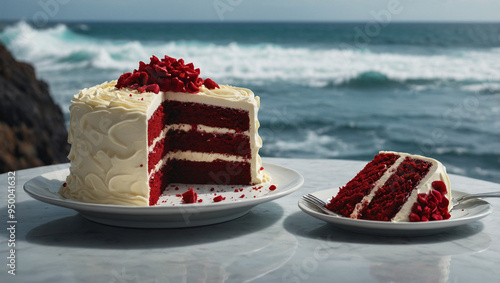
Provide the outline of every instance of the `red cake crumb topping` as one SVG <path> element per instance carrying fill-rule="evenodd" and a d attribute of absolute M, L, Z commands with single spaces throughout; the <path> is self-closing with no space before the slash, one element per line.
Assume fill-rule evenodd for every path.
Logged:
<path fill-rule="evenodd" d="M 209 89 L 212 89 L 219 88 L 218 84 L 214 82 L 214 81 L 209 78 L 207 78 L 208 79 L 205 79 L 203 84 L 205 84 L 203 85 Z"/>
<path fill-rule="evenodd" d="M 242 198 L 246 197 L 245 196 L 245 194 L 243 194 L 239 197 Z"/>
<path fill-rule="evenodd" d="M 412 212 L 409 217 L 411 222 L 428 221 L 441 220 L 445 219 L 449 219 L 451 216 L 448 210 L 449 201 L 446 197 L 447 191 L 446 185 L 441 181 L 433 181 L 432 184 L 433 189 L 427 194 L 422 193 L 418 194 L 417 201 L 413 207 Z"/>
<path fill-rule="evenodd" d="M 446 185 L 444 182 L 440 181 L 435 181 L 431 184 L 434 189 L 438 191 L 443 195 L 445 195 L 447 194 L 447 190 Z"/>
<path fill-rule="evenodd" d="M 200 72 L 199 67 L 195 69 L 193 63 L 185 64 L 183 59 L 177 59 L 167 56 L 160 60 L 156 56 L 152 56 L 148 65 L 143 62 L 139 62 L 139 68 L 131 73 L 126 73 L 120 76 L 115 87 L 119 89 L 126 87 L 137 90 L 141 93 L 146 92 L 150 92 L 159 93 L 159 91 L 167 91 L 182 92 L 197 93 L 201 84 L 210 89 L 219 88 L 218 84 L 208 78 L 205 80 L 199 77 Z"/>
<path fill-rule="evenodd" d="M 272 191 L 276 190 L 277 187 L 274 185 L 272 185 L 268 188 Z"/>
<path fill-rule="evenodd" d="M 195 203 L 197 200 L 198 195 L 197 195 L 196 191 L 195 193 L 192 187 L 191 189 L 182 194 L 183 201 L 186 203 Z"/>

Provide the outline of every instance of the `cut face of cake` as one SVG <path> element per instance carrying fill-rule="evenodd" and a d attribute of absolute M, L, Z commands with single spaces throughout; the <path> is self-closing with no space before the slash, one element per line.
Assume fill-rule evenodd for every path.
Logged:
<path fill-rule="evenodd" d="M 350 181 L 343 187 L 339 191 L 326 205 L 328 209 L 343 216 L 359 219 L 399 222 L 416 222 L 448 219 L 450 216 L 449 212 L 452 208 L 450 183 L 445 168 L 439 161 L 426 157 L 404 153 L 390 152 L 380 152 Z"/>
<path fill-rule="evenodd" d="M 149 64 L 141 63 L 139 69 L 123 75 L 119 80 L 101 84 L 81 91 L 73 99 L 70 108 L 70 125 L 68 142 L 72 145 L 68 158 L 71 162 L 70 174 L 60 192 L 61 196 L 86 202 L 140 206 L 155 205 L 162 192 L 169 183 L 240 185 L 251 185 L 269 181 L 271 176 L 263 170 L 258 150 L 262 147 L 262 141 L 258 134 L 259 123 L 257 117 L 260 99 L 247 89 L 229 86 L 219 86 L 210 79 L 204 80 L 199 77 L 199 70 L 192 65 L 166 56 L 162 61 L 154 56 Z"/>

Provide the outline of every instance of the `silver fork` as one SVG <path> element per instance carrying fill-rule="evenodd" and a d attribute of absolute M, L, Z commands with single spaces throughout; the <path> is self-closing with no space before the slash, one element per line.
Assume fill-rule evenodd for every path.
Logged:
<path fill-rule="evenodd" d="M 311 194 L 307 194 L 307 195 L 302 196 L 302 200 L 303 200 L 309 204 L 310 204 L 316 207 L 326 214 L 334 216 L 341 217 L 340 215 L 335 213 L 331 211 L 326 208 L 326 203 L 322 200 Z"/>
<path fill-rule="evenodd" d="M 486 193 L 470 194 L 464 195 L 460 197 L 456 198 L 452 198 L 453 209 L 455 206 L 464 201 L 470 199 L 477 198 L 496 197 L 500 197 L 500 191 L 496 192 L 490 192 Z"/>

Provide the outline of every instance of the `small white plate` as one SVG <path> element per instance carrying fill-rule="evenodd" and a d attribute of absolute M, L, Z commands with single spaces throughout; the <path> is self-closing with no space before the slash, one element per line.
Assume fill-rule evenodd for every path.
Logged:
<path fill-rule="evenodd" d="M 159 199 L 160 206 L 138 207 L 115 205 L 110 205 L 86 203 L 63 198 L 58 192 L 70 170 L 66 169 L 50 172 L 34 178 L 25 183 L 24 189 L 32 198 L 51 204 L 76 210 L 84 217 L 93 221 L 109 225 L 139 228 L 175 228 L 208 225 L 228 221 L 242 216 L 255 206 L 287 195 L 299 189 L 305 180 L 297 171 L 276 165 L 264 163 L 263 167 L 272 175 L 271 183 L 252 186 L 181 185 L 177 191 L 173 187 Z M 183 204 L 177 195 L 191 187 L 201 188 L 198 194 L 204 201 L 200 203 Z M 227 199 L 219 202 L 213 202 L 213 196 L 221 195 Z M 270 185 L 274 185 L 278 188 L 273 191 L 269 190 Z"/>
<path fill-rule="evenodd" d="M 478 220 L 490 214 L 493 210 L 491 205 L 486 201 L 477 199 L 465 201 L 454 207 L 451 213 L 450 219 L 438 221 L 420 222 L 392 222 L 354 219 L 346 217 L 338 217 L 325 214 L 318 209 L 300 199 L 298 203 L 299 208 L 306 213 L 314 217 L 335 225 L 339 228 L 359 233 L 376 235 L 395 236 L 417 236 L 434 234 L 446 231 L 452 228 Z M 315 192 L 311 194 L 327 202 L 338 193 L 339 188 Z M 456 198 L 466 194 L 458 191 L 452 191 L 452 197 Z"/>

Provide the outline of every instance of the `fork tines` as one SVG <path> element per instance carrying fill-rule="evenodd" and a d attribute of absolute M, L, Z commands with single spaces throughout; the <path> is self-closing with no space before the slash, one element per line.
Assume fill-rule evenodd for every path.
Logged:
<path fill-rule="evenodd" d="M 313 200 L 317 203 L 322 205 L 323 206 L 327 205 L 326 204 L 324 201 L 315 196 L 311 194 L 307 194 L 306 196 L 312 200 Z"/>
<path fill-rule="evenodd" d="M 323 209 L 326 205 L 326 203 L 320 199 L 311 194 L 307 194 L 302 197 L 305 201 L 309 202 L 319 207 L 323 207 Z"/>
<path fill-rule="evenodd" d="M 301 197 L 306 202 L 310 204 L 324 212 L 326 214 L 334 216 L 339 216 L 339 215 L 331 211 L 326 208 L 326 203 L 322 200 L 310 194 L 308 194 Z"/>

